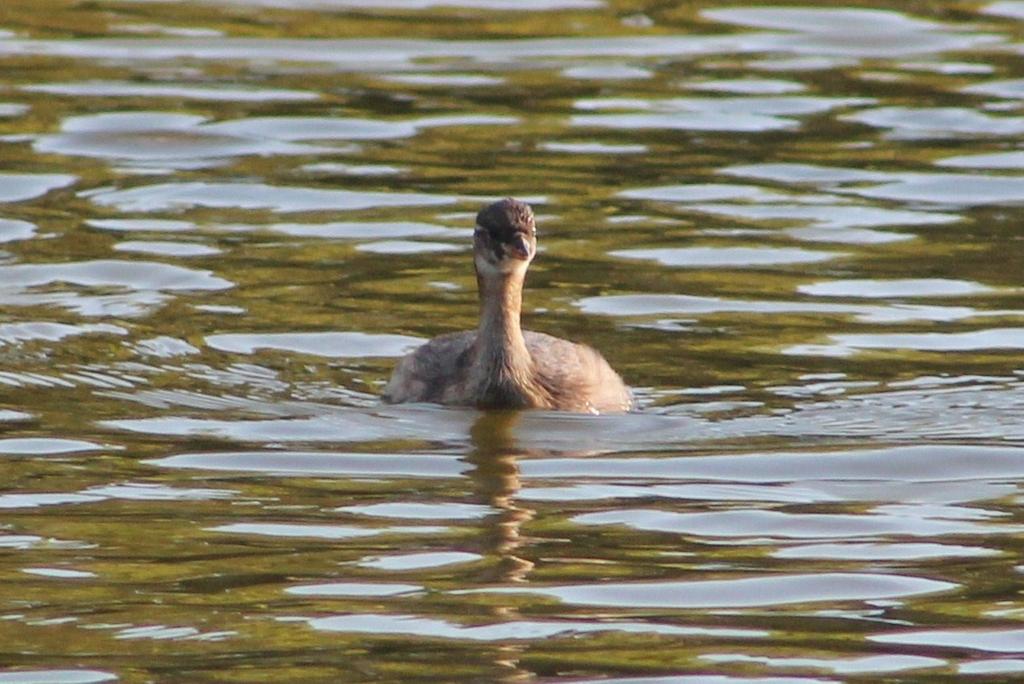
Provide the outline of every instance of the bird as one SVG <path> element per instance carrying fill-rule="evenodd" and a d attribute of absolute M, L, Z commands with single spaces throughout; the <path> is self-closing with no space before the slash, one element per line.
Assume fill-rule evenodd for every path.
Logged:
<path fill-rule="evenodd" d="M 382 395 L 386 403 L 420 402 L 485 409 L 541 409 L 593 414 L 631 411 L 635 406 L 631 391 L 600 353 L 592 348 L 543 333 L 523 330 L 520 322 L 524 281 L 529 266 L 538 252 L 534 212 L 526 202 L 507 197 L 478 211 L 473 238 L 473 256 L 480 306 L 478 329 L 439 335 L 412 351 L 399 361 Z"/>

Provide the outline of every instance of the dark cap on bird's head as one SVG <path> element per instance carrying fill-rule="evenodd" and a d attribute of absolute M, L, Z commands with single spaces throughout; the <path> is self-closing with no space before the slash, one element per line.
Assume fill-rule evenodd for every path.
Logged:
<path fill-rule="evenodd" d="M 512 198 L 505 198 L 482 209 L 477 215 L 476 219 L 478 235 L 482 230 L 494 250 L 497 257 L 502 258 L 507 250 L 513 256 L 520 259 L 530 259 L 533 254 L 532 242 L 536 231 L 533 211 L 527 203 Z"/>

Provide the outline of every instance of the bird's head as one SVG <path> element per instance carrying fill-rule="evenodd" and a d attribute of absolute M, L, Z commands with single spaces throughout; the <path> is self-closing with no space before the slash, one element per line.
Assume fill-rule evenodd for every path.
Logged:
<path fill-rule="evenodd" d="M 477 215 L 474 237 L 474 260 L 478 274 L 484 277 L 500 275 L 523 274 L 536 253 L 536 229 L 533 211 L 527 203 L 511 198 L 506 198 L 483 208 Z"/>

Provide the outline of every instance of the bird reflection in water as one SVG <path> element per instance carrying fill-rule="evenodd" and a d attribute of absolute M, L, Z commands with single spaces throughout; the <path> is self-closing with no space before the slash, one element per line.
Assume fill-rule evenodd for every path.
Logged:
<path fill-rule="evenodd" d="M 516 497 L 521 488 L 518 458 L 530 452 L 517 448 L 513 432 L 523 414 L 518 411 L 492 411 L 481 413 L 470 429 L 472 448 L 466 459 L 473 467 L 471 474 L 476 502 L 491 508 L 494 512 L 483 521 L 479 552 L 486 558 L 497 560 L 478 577 L 482 582 L 495 584 L 525 581 L 534 563 L 516 554 L 528 540 L 522 536 L 522 526 L 534 518 L 534 510 L 517 506 Z M 518 666 L 524 646 L 512 642 L 497 646 L 494 662 L 503 672 L 495 681 L 510 683 L 535 680 L 535 674 Z M 505 621 L 520 619 L 515 605 L 495 605 L 490 606 L 496 620 Z"/>
<path fill-rule="evenodd" d="M 517 411 L 482 412 L 469 431 L 473 447 L 466 459 L 474 467 L 470 474 L 478 502 L 495 510 L 484 522 L 481 543 L 481 554 L 489 558 L 494 558 L 498 561 L 481 579 L 487 582 L 523 582 L 534 566 L 532 562 L 515 554 L 525 542 L 521 532 L 522 526 L 534 517 L 534 511 L 517 505 L 516 496 L 521 488 L 518 458 L 528 454 L 527 450 L 517 449 L 513 431 L 523 415 Z"/>

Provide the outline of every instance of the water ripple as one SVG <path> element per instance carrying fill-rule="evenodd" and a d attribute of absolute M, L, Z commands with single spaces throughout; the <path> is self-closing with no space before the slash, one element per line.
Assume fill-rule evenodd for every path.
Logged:
<path fill-rule="evenodd" d="M 931 647 L 960 649 L 1018 654 L 1024 649 L 1024 629 L 996 629 L 982 630 L 972 629 L 970 630 L 938 630 L 910 631 L 892 634 L 869 635 L 868 640 L 878 643 L 913 645 L 926 645 Z"/>
<path fill-rule="evenodd" d="M 0 173 L 0 202 L 17 202 L 32 199 L 44 195 L 53 190 L 70 186 L 79 180 L 76 176 L 65 174 L 36 174 L 14 173 Z"/>
<path fill-rule="evenodd" d="M 196 207 L 228 209 L 263 209 L 284 213 L 310 211 L 349 211 L 370 208 L 453 204 L 456 198 L 420 193 L 398 193 L 278 186 L 261 183 L 193 182 L 175 182 L 141 186 L 129 189 L 103 191 L 89 195 L 92 202 L 100 206 L 112 207 L 125 212 L 156 212 L 179 211 Z"/>
<path fill-rule="evenodd" d="M 0 243 L 10 242 L 29 239 L 35 236 L 36 232 L 36 226 L 29 222 L 25 221 L 0 218 Z"/>
<path fill-rule="evenodd" d="M 947 666 L 947 661 L 938 658 L 908 655 L 885 655 L 827 659 L 823 658 L 798 657 L 792 658 L 782 657 L 752 656 L 741 654 L 710 654 L 701 656 L 702 660 L 717 663 L 756 663 L 775 668 L 790 668 L 799 669 L 808 668 L 828 670 L 837 674 L 846 674 L 853 675 L 875 673 L 891 673 L 922 669 L 943 667 Z"/>
<path fill-rule="evenodd" d="M 820 601 L 858 601 L 897 598 L 954 590 L 958 584 L 909 576 L 860 573 L 822 573 L 815 575 L 782 575 L 725 580 L 705 580 L 689 582 L 612 582 L 590 585 L 545 586 L 537 585 L 521 588 L 493 588 L 478 590 L 487 593 L 532 594 L 547 596 L 569 604 L 587 606 L 643 608 L 732 608 L 774 606 Z"/>
<path fill-rule="evenodd" d="M 751 27 L 786 31 L 776 39 L 776 50 L 807 54 L 847 56 L 869 58 L 885 58 L 968 49 L 979 45 L 1000 42 L 996 36 L 955 31 L 952 24 L 943 24 L 880 9 L 788 7 L 731 7 L 725 8 L 704 9 L 701 14 L 709 19 Z"/>
<path fill-rule="evenodd" d="M 694 268 L 739 267 L 754 267 L 823 262 L 842 256 L 842 253 L 818 251 L 796 248 L 740 247 L 694 247 L 688 248 L 633 249 L 612 251 L 610 255 L 624 258 L 652 260 L 667 266 Z"/>
<path fill-rule="evenodd" d="M 681 513 L 644 509 L 622 509 L 576 516 L 572 521 L 586 525 L 624 525 L 633 529 L 712 537 L 765 537 L 775 539 L 807 539 L 842 538 L 852 539 L 890 535 L 917 537 L 935 537 L 947 535 L 1010 533 L 1024 529 L 1024 527 L 982 525 L 965 522 L 934 519 L 920 515 L 892 515 L 870 514 L 848 515 L 800 513 L 794 514 L 777 511 L 755 510 L 735 510 L 706 513 Z"/>
<path fill-rule="evenodd" d="M 599 632 L 644 633 L 689 636 L 704 636 L 728 638 L 760 638 L 766 633 L 756 630 L 737 630 L 676 626 L 667 624 L 615 621 L 511 621 L 487 625 L 467 626 L 442 620 L 409 615 L 359 614 L 309 619 L 309 623 L 314 629 L 334 632 L 413 635 L 425 637 L 479 641 L 502 641 L 576 636 L 580 634 Z"/>
<path fill-rule="evenodd" d="M 21 90 L 73 97 L 120 97 L 143 98 L 168 98 L 207 101 L 250 102 L 302 101 L 319 99 L 319 94 L 300 90 L 249 88 L 242 88 L 220 84 L 213 86 L 202 86 L 191 84 L 159 83 L 146 84 L 118 81 L 93 81 L 58 83 L 44 83 L 22 86 Z"/>
<path fill-rule="evenodd" d="M 256 475 L 361 477 L 456 478 L 468 471 L 470 467 L 455 457 L 439 455 L 403 455 L 282 451 L 272 452 L 229 452 L 194 454 L 183 454 L 147 461 L 151 465 L 169 468 L 179 468 L 247 473 Z"/>
<path fill-rule="evenodd" d="M 358 332 L 319 332 L 315 333 L 242 333 L 211 335 L 205 338 L 206 343 L 213 348 L 223 351 L 246 354 L 252 354 L 259 350 L 277 350 L 335 358 L 380 357 L 398 357 L 424 343 L 423 339 L 400 335 L 369 334 Z"/>
<path fill-rule="evenodd" d="M 78 669 L 37 669 L 0 672 L 0 684 L 53 684 L 57 682 L 64 684 L 99 684 L 104 682 L 118 681 L 119 677 L 114 673 L 96 670 Z"/>

